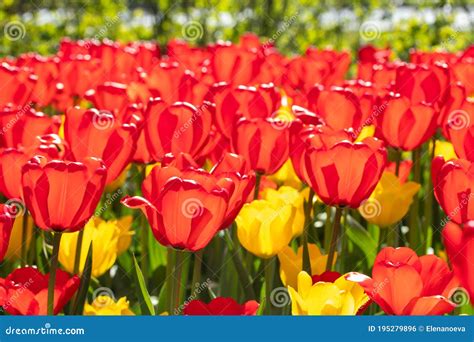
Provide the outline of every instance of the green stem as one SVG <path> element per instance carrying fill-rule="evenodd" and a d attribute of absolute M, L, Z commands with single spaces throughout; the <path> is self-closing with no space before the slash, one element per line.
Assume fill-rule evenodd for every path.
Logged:
<path fill-rule="evenodd" d="M 173 296 L 174 303 L 173 307 L 173 311 L 180 307 L 181 302 L 180 297 L 181 288 L 182 284 L 182 272 L 185 252 L 176 250 L 175 252 L 176 256 L 176 260 L 174 269 L 174 273 Z"/>
<path fill-rule="evenodd" d="M 272 292 L 273 287 L 274 269 L 274 257 L 269 258 L 271 259 L 264 259 L 264 265 L 265 287 L 265 313 L 268 314 L 272 314 L 271 292 Z"/>
<path fill-rule="evenodd" d="M 331 208 L 330 206 L 326 206 L 326 220 L 324 230 L 324 248 L 326 252 L 328 251 L 330 246 L 331 226 Z"/>
<path fill-rule="evenodd" d="M 246 295 L 247 299 L 255 299 L 256 297 L 255 292 L 253 288 L 253 282 L 251 277 L 244 266 L 241 258 L 240 249 L 238 246 L 236 247 L 232 239 L 229 229 L 226 229 L 224 233 L 225 239 L 230 253 L 232 258 L 242 287 Z"/>
<path fill-rule="evenodd" d="M 75 275 L 79 274 L 80 264 L 81 254 L 82 250 L 82 246 L 84 233 L 84 229 L 83 229 L 79 231 L 77 240 L 76 245 L 75 255 L 73 273 Z"/>
<path fill-rule="evenodd" d="M 432 229 L 433 219 L 433 186 L 431 176 L 431 171 L 426 179 L 424 210 L 425 221 L 423 225 L 423 236 L 424 246 L 423 253 L 426 253 L 427 249 L 432 243 L 432 235 L 433 227 Z M 431 170 L 431 163 L 435 155 L 435 151 L 436 139 L 437 138 L 433 137 L 432 142 L 431 158 L 429 162 L 429 166 Z"/>
<path fill-rule="evenodd" d="M 52 316 L 54 313 L 54 291 L 56 279 L 56 272 L 58 265 L 58 257 L 60 245 L 61 237 L 61 232 L 53 232 L 53 250 L 51 258 L 50 270 L 49 275 L 48 291 L 47 314 Z"/>
<path fill-rule="evenodd" d="M 398 224 L 396 223 L 384 229 L 386 229 L 387 230 L 386 239 L 387 246 L 398 247 L 399 243 L 399 237 L 398 228 Z"/>
<path fill-rule="evenodd" d="M 331 242 L 327 260 L 326 269 L 326 271 L 331 271 L 333 265 L 334 257 L 337 245 L 340 229 L 341 224 L 340 223 L 343 209 L 339 207 L 336 207 L 336 211 L 334 220 L 333 224 L 333 228 Z"/>
<path fill-rule="evenodd" d="M 22 236 L 21 255 L 20 261 L 22 267 L 26 266 L 27 262 L 28 239 L 27 235 L 28 233 L 28 213 L 26 210 L 25 213 L 23 217 L 21 218 L 23 219 L 22 224 Z"/>
<path fill-rule="evenodd" d="M 175 258 L 174 251 L 171 247 L 167 247 L 167 256 L 166 279 L 166 288 L 167 294 L 166 298 L 167 304 L 166 306 L 168 309 L 169 314 L 172 315 L 173 313 L 173 302 L 172 298 L 173 294 L 173 274 L 174 264 Z"/>
<path fill-rule="evenodd" d="M 395 174 L 398 178 L 399 174 L 400 166 L 401 162 L 402 156 L 401 157 L 402 151 L 400 149 L 396 149 L 395 154 L 396 158 L 395 163 L 396 163 Z"/>
<path fill-rule="evenodd" d="M 144 275 L 145 279 L 145 281 L 147 281 L 148 269 L 148 231 L 147 222 L 146 218 L 144 214 L 140 214 L 140 223 L 141 234 L 140 238 L 141 248 L 141 269 Z"/>
<path fill-rule="evenodd" d="M 419 206 L 419 194 L 416 194 L 414 198 L 413 203 L 411 207 L 409 221 L 410 225 L 409 230 L 409 244 L 412 249 L 417 250 L 419 247 L 419 223 L 418 218 L 420 213 Z M 413 181 L 419 183 L 421 179 L 421 166 L 420 162 L 421 156 L 421 148 L 412 151 L 413 169 L 414 174 Z"/>
<path fill-rule="evenodd" d="M 301 241 L 303 248 L 303 270 L 311 275 L 311 267 L 309 251 L 308 246 L 308 241 L 309 229 L 311 225 L 312 221 L 311 215 L 311 211 L 313 204 L 314 190 L 310 189 L 308 200 L 305 204 L 304 210 L 305 218 L 303 232 L 302 236 Z"/>
<path fill-rule="evenodd" d="M 192 286 L 192 294 L 194 297 L 197 293 L 197 289 L 200 287 L 201 275 L 202 263 L 203 253 L 203 249 L 194 253 L 194 263 L 193 267 Z"/>
<path fill-rule="evenodd" d="M 258 172 L 256 174 L 256 179 L 254 191 L 254 200 L 258 199 L 259 193 L 259 191 L 261 179 L 262 174 Z"/>

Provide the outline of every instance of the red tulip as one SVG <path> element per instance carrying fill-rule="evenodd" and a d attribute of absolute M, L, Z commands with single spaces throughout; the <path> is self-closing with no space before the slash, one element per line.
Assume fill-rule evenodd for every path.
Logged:
<path fill-rule="evenodd" d="M 435 197 L 449 219 L 458 224 L 462 224 L 474 219 L 474 202 L 471 200 L 474 192 L 474 165 L 470 161 L 462 159 L 456 159 L 445 162 L 442 156 L 438 156 L 432 160 L 432 177 Z"/>
<path fill-rule="evenodd" d="M 168 158 L 164 158 L 164 167 L 155 167 L 142 183 L 142 189 L 143 197 L 125 197 L 121 202 L 128 207 L 141 209 L 147 217 L 154 235 L 158 242 L 166 246 L 193 251 L 203 249 L 222 226 L 226 219 L 227 205 L 235 185 L 231 179 L 224 177 L 218 177 L 199 169 L 191 168 L 189 158 L 181 158 L 169 164 Z"/>
<path fill-rule="evenodd" d="M 408 151 L 415 149 L 425 142 L 435 133 L 437 126 L 437 111 L 431 106 L 424 104 L 412 104 L 409 99 L 405 97 L 391 96 L 386 99 L 386 103 L 381 114 L 377 118 L 377 135 L 384 139 L 390 146 L 402 149 Z"/>
<path fill-rule="evenodd" d="M 0 278 L 0 304 L 7 313 L 14 315 L 47 315 L 47 296 L 48 290 L 49 274 L 44 275 L 34 267 L 24 267 L 15 270 L 4 279 Z M 80 278 L 76 276 L 71 277 L 59 268 L 56 272 L 56 279 L 54 289 L 54 315 L 59 314 L 78 289 L 80 282 Z"/>
<path fill-rule="evenodd" d="M 234 87 L 225 83 L 218 83 L 211 90 L 213 97 L 213 101 L 216 105 L 215 123 L 221 133 L 230 139 L 234 127 L 237 120 L 243 117 L 250 119 L 253 118 L 260 118 L 277 117 L 277 112 L 281 104 L 281 96 L 278 90 L 271 84 L 262 84 L 258 87 L 252 87 L 242 86 Z"/>
<path fill-rule="evenodd" d="M 102 194 L 107 176 L 106 166 L 100 160 L 93 158 L 88 158 L 80 162 L 75 162 L 55 160 L 48 161 L 47 157 L 35 156 L 22 168 L 22 177 L 23 199 L 35 222 L 38 227 L 45 230 L 73 232 L 82 229 L 84 225 L 93 214 Z"/>
<path fill-rule="evenodd" d="M 85 94 L 85 98 L 91 101 L 95 108 L 99 108 L 103 110 L 107 110 L 112 112 L 118 117 L 122 117 L 131 103 L 129 98 L 127 94 L 127 85 L 119 83 L 111 82 L 106 82 L 103 84 L 99 85 L 94 89 L 89 89 Z"/>
<path fill-rule="evenodd" d="M 457 277 L 460 281 L 461 286 L 465 288 L 468 293 L 472 304 L 474 301 L 474 271 L 471 265 L 474 259 L 474 221 L 469 221 L 461 227 L 449 221 L 442 232 L 444 242 L 449 259 L 450 262 Z"/>
<path fill-rule="evenodd" d="M 358 71 L 357 78 L 361 80 L 371 82 L 373 86 L 379 89 L 385 89 L 392 85 L 396 77 L 397 69 L 401 63 L 399 62 L 385 62 L 387 63 L 380 64 L 358 63 Z"/>
<path fill-rule="evenodd" d="M 21 178 L 21 171 L 23 166 L 31 159 L 32 155 L 24 150 L 23 148 L 2 148 L 0 151 L 0 192 L 6 197 L 12 199 L 19 199 L 22 197 Z"/>
<path fill-rule="evenodd" d="M 18 214 L 18 209 L 14 205 L 4 204 L 0 204 L 0 262 L 3 261 L 8 248 L 10 237 L 15 219 Z"/>
<path fill-rule="evenodd" d="M 148 71 L 157 63 L 160 56 L 160 52 L 159 47 L 155 42 L 145 41 L 138 41 L 140 42 L 134 41 L 136 42 L 130 42 L 128 45 L 138 50 L 136 57 L 136 62 L 138 66 L 142 68 L 146 71 Z"/>
<path fill-rule="evenodd" d="M 364 63 L 376 63 L 381 64 L 389 61 L 392 52 L 390 48 L 380 49 L 373 46 L 369 44 L 370 45 L 366 45 L 359 49 L 358 56 L 359 62 Z"/>
<path fill-rule="evenodd" d="M 411 172 L 411 170 L 413 163 L 411 160 L 405 160 L 400 162 L 399 167 L 398 173 L 398 177 L 401 183 L 405 183 L 407 180 Z M 387 166 L 385 171 L 390 172 L 394 174 L 396 174 L 396 162 L 389 162 Z"/>
<path fill-rule="evenodd" d="M 207 316 L 220 316 L 224 315 L 239 316 L 255 316 L 259 306 L 259 303 L 253 300 L 247 302 L 241 305 L 236 302 L 233 298 L 218 297 L 213 299 L 207 304 L 199 300 L 193 300 L 186 304 L 184 308 L 184 315 Z"/>
<path fill-rule="evenodd" d="M 345 278 L 360 284 L 371 299 L 379 305 L 386 314 L 395 315 L 442 315 L 454 311 L 455 305 L 448 298 L 457 285 L 452 272 L 445 261 L 434 255 L 426 255 L 419 258 L 414 251 L 406 247 L 396 248 L 386 247 L 376 257 L 372 271 L 372 278 L 358 273 L 349 273 Z"/>
<path fill-rule="evenodd" d="M 308 109 L 317 114 L 325 121 L 327 125 L 336 130 L 348 128 L 356 128 L 360 126 L 362 122 L 362 113 L 360 103 L 357 96 L 349 89 L 334 87 L 329 90 L 324 90 L 324 88 L 320 86 L 315 86 L 308 91 L 307 100 Z"/>
<path fill-rule="evenodd" d="M 73 107 L 67 111 L 64 128 L 65 139 L 69 145 L 72 159 L 77 160 L 81 160 L 89 156 L 94 157 L 101 158 L 107 167 L 107 185 L 117 178 L 129 163 L 136 149 L 136 144 L 138 137 L 137 127 L 138 117 L 132 117 L 124 123 L 120 122 L 110 111 L 100 111 L 96 109 L 82 109 L 78 107 Z"/>
<path fill-rule="evenodd" d="M 169 105 L 159 98 L 153 98 L 148 104 L 145 114 L 145 128 L 144 128 L 146 143 L 151 155 L 156 161 L 160 161 L 166 153 L 170 153 L 177 154 L 181 152 L 188 153 L 194 158 L 198 157 L 208 141 L 211 128 L 213 105 L 207 102 L 203 104 L 198 108 L 188 103 L 183 102 L 179 102 Z"/>
<path fill-rule="evenodd" d="M 0 94 L 0 108 L 7 106 L 17 107 L 21 108 L 29 105 L 32 95 L 33 90 L 37 81 L 37 76 L 31 73 L 29 69 L 12 66 L 4 62 L 0 66 L 0 84 L 4 85 Z"/>
<path fill-rule="evenodd" d="M 382 142 L 374 138 L 366 138 L 363 142 L 353 143 L 346 140 L 327 145 L 323 142 L 323 146 L 311 146 L 306 150 L 305 163 L 306 170 L 308 177 L 306 181 L 313 189 L 318 196 L 328 205 L 349 206 L 356 209 L 361 203 L 369 197 L 379 180 L 386 165 L 387 159 L 387 154 Z"/>
<path fill-rule="evenodd" d="M 450 85 L 448 95 L 444 104 L 441 108 L 438 118 L 438 124 L 442 130 L 444 136 L 449 139 L 449 134 L 448 129 L 452 127 L 457 128 L 462 128 L 469 124 L 474 117 L 474 102 L 469 99 L 465 88 L 461 83 L 457 83 Z"/>
<path fill-rule="evenodd" d="M 429 65 L 402 64 L 397 67 L 396 77 L 392 89 L 394 92 L 406 97 L 414 104 L 424 103 L 434 105 L 439 104 L 443 104 L 446 98 L 450 80 L 449 71 L 446 64 L 436 62 L 436 63 Z"/>
<path fill-rule="evenodd" d="M 289 124 L 278 119 L 267 118 L 265 119 L 260 118 L 250 119 L 243 118 L 237 122 L 232 136 L 231 143 L 233 152 L 242 155 L 246 160 L 250 162 L 251 168 L 257 172 L 265 174 L 273 174 L 283 165 L 288 158 L 289 154 Z"/>
<path fill-rule="evenodd" d="M 474 161 L 474 124 L 467 127 L 458 129 L 448 128 L 450 139 L 452 143 L 457 156 L 460 158 L 465 159 L 470 161 Z"/>
<path fill-rule="evenodd" d="M 2 127 L 2 131 L 0 134 L 0 146 L 7 147 L 17 147 L 20 145 L 24 147 L 29 147 L 36 143 L 37 136 L 54 133 L 58 133 L 59 128 L 61 121 L 58 116 L 50 117 L 40 112 L 35 111 L 31 106 L 28 106 L 23 108 L 15 110 L 8 108 L 0 113 L 0 126 Z"/>

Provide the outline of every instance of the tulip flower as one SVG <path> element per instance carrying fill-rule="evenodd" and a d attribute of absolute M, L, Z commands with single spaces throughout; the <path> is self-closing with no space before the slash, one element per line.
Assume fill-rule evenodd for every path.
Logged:
<path fill-rule="evenodd" d="M 222 316 L 226 315 L 239 316 L 255 316 L 259 306 L 258 302 L 251 300 L 241 305 L 231 298 L 222 297 L 218 297 L 213 299 L 207 304 L 199 300 L 191 300 L 184 308 L 184 315 L 205 316 Z"/>
<path fill-rule="evenodd" d="M 135 209 L 141 209 L 147 218 L 157 241 L 166 246 L 194 251 L 204 248 L 215 234 L 222 226 L 225 221 L 229 198 L 232 190 L 235 186 L 230 178 L 220 178 L 198 169 L 187 168 L 182 171 L 174 165 L 165 166 L 153 168 L 142 184 L 143 197 L 124 197 L 121 202 L 128 207 Z"/>
<path fill-rule="evenodd" d="M 78 274 L 82 274 L 86 259 L 91 242 L 93 247 L 92 262 L 92 275 L 97 278 L 109 270 L 115 263 L 118 256 L 129 248 L 133 233 L 130 229 L 132 219 L 130 215 L 119 220 L 115 220 L 105 221 L 97 217 L 88 221 L 84 228 L 81 249 Z M 70 273 L 74 272 L 75 259 L 77 243 L 79 232 L 69 234 L 65 234 L 62 238 L 59 253 L 59 261 L 65 270 Z"/>
<path fill-rule="evenodd" d="M 115 301 L 115 299 L 104 295 L 102 295 L 95 298 L 92 304 L 86 303 L 84 307 L 84 315 L 89 316 L 131 316 L 135 314 L 130 310 L 128 301 L 126 297 L 122 297 Z"/>
<path fill-rule="evenodd" d="M 457 283 L 452 272 L 445 261 L 434 255 L 426 255 L 419 258 L 414 251 L 406 247 L 395 248 L 387 247 L 380 251 L 375 260 L 372 272 L 372 278 L 358 273 L 350 273 L 345 277 L 351 281 L 359 283 L 374 302 L 378 304 L 386 314 L 395 315 L 442 315 L 454 311 L 455 305 L 448 297 L 456 287 Z"/>
<path fill-rule="evenodd" d="M 382 142 L 374 138 L 366 138 L 364 141 L 355 143 L 348 141 L 343 141 L 332 144 L 323 145 L 322 147 L 311 146 L 307 149 L 305 163 L 306 171 L 308 175 L 307 181 L 311 186 L 319 198 L 328 205 L 336 205 L 341 207 L 348 206 L 352 208 L 357 208 L 361 202 L 368 198 L 376 186 L 381 176 L 386 164 L 387 154 Z"/>
<path fill-rule="evenodd" d="M 0 148 L 0 192 L 6 197 L 11 199 L 15 198 L 19 200 L 22 196 L 21 179 L 21 173 L 22 167 L 33 157 L 23 148 Z"/>
<path fill-rule="evenodd" d="M 377 118 L 377 126 L 376 135 L 384 139 L 389 145 L 406 151 L 410 151 L 415 149 L 428 140 L 435 132 L 437 125 L 437 111 L 431 106 L 423 103 L 417 104 L 412 104 L 409 98 L 400 96 L 392 96 L 385 100 L 388 102 L 383 111 Z"/>
<path fill-rule="evenodd" d="M 50 117 L 40 112 L 35 111 L 30 106 L 15 110 L 8 107 L 0 113 L 0 126 L 3 130 L 0 135 L 0 146 L 16 148 L 20 146 L 25 147 L 30 147 L 37 143 L 37 136 L 49 134 L 57 133 L 60 125 L 60 120 L 58 116 Z"/>
<path fill-rule="evenodd" d="M 460 281 L 460 285 L 466 290 L 473 304 L 474 298 L 474 274 L 471 265 L 474 258 L 474 221 L 469 221 L 461 227 L 452 222 L 448 222 L 442 232 L 443 239 L 450 262 L 457 277 Z"/>
<path fill-rule="evenodd" d="M 399 163 L 398 178 L 402 184 L 406 182 L 411 172 L 412 167 L 413 163 L 411 160 L 404 160 Z M 386 168 L 386 172 L 391 172 L 392 174 L 396 174 L 397 163 L 395 162 L 389 162 Z"/>
<path fill-rule="evenodd" d="M 231 138 L 232 132 L 236 122 L 242 117 L 249 119 L 256 118 L 270 118 L 275 116 L 281 103 L 281 96 L 279 92 L 273 84 L 261 84 L 258 88 L 242 86 L 235 87 L 225 83 L 215 84 L 211 91 L 213 97 L 213 101 L 216 105 L 215 123 L 218 128 L 226 137 Z"/>
<path fill-rule="evenodd" d="M 31 100 L 33 91 L 35 87 L 38 77 L 32 73 L 31 69 L 13 66 L 3 61 L 0 65 L 0 80 L 1 84 L 8 85 L 3 88 L 0 97 L 0 108 L 3 108 L 7 106 L 16 106 L 20 108 L 27 106 Z"/>
<path fill-rule="evenodd" d="M 435 148 L 434 155 L 437 156 L 442 156 L 444 159 L 448 161 L 452 159 L 458 159 L 458 157 L 455 151 L 455 149 L 452 143 L 446 141 L 436 140 L 435 144 Z M 430 150 L 432 150 L 432 143 L 430 143 Z M 461 157 L 461 158 L 466 159 L 466 158 Z"/>
<path fill-rule="evenodd" d="M 117 117 L 123 117 L 123 114 L 127 111 L 127 107 L 132 104 L 127 94 L 127 86 L 124 84 L 112 82 L 104 82 L 106 83 L 97 86 L 96 89 L 89 89 L 85 94 L 86 99 L 92 102 L 93 106 L 102 110 L 106 110 L 110 111 Z"/>
<path fill-rule="evenodd" d="M 15 215 L 12 215 L 12 210 L 16 210 L 12 208 L 7 204 L 0 204 L 0 236 L 2 237 L 0 243 L 0 261 L 3 261 L 4 258 L 8 249 L 9 243 L 10 238 L 14 223 L 15 219 Z"/>
<path fill-rule="evenodd" d="M 298 289 L 288 286 L 289 293 L 292 304 L 292 315 L 355 315 L 368 303 L 369 299 L 361 286 L 356 283 L 346 280 L 344 276 L 340 277 L 333 282 L 329 282 L 319 281 L 313 284 L 312 277 L 303 271 L 298 274 Z"/>
<path fill-rule="evenodd" d="M 53 160 L 49 161 L 45 156 L 34 156 L 22 169 L 22 183 L 23 199 L 37 226 L 42 229 L 60 232 L 65 231 L 72 232 L 82 229 L 87 220 L 92 216 L 104 189 L 107 171 L 104 165 L 100 160 L 93 158 L 86 159 L 82 162 L 76 162 Z"/>
<path fill-rule="evenodd" d="M 390 172 L 384 172 L 374 191 L 369 198 L 359 207 L 359 211 L 364 218 L 369 222 L 377 225 L 381 227 L 387 227 L 400 221 L 407 213 L 415 195 L 420 190 L 420 184 L 413 182 L 408 182 L 402 183 L 396 175 Z"/>
<path fill-rule="evenodd" d="M 272 257 L 279 253 L 290 241 L 293 235 L 292 226 L 296 209 L 291 205 L 280 200 L 272 198 L 268 200 L 255 200 L 250 203 L 244 205 L 236 219 L 238 238 L 243 247 L 256 256 L 267 259 Z"/>
<path fill-rule="evenodd" d="M 302 182 L 296 173 L 291 161 L 289 158 L 278 171 L 272 175 L 271 174 L 268 178 L 274 181 L 279 185 L 289 186 L 295 189 L 300 189 L 302 186 Z"/>
<path fill-rule="evenodd" d="M 470 161 L 474 161 L 474 124 L 469 126 L 463 127 L 454 127 L 448 128 L 450 140 L 452 143 L 457 156 L 460 158 L 465 159 Z"/>
<path fill-rule="evenodd" d="M 15 270 L 4 279 L 0 278 L 0 304 L 7 313 L 14 315 L 47 315 L 47 298 L 49 274 L 43 274 L 35 268 L 31 267 L 23 267 Z M 79 277 L 75 276 L 71 276 L 58 268 L 54 285 L 55 298 L 54 305 L 54 315 L 59 314 L 78 289 L 80 281 Z"/>
<path fill-rule="evenodd" d="M 294 215 L 291 228 L 292 228 L 293 236 L 294 237 L 300 236 L 303 231 L 305 221 L 304 206 L 304 202 L 308 197 L 309 192 L 309 188 L 307 188 L 303 191 L 299 192 L 299 191 L 293 188 L 286 186 L 281 186 L 278 190 L 269 188 L 265 189 L 262 194 L 261 199 L 272 201 L 276 201 L 280 200 L 282 203 L 291 205 L 294 209 Z"/>
<path fill-rule="evenodd" d="M 8 244 L 8 248 L 6 253 L 5 258 L 6 259 L 16 260 L 21 258 L 22 247 L 28 250 L 33 238 L 33 221 L 30 215 L 18 215 L 15 219 L 12 230 L 10 238 Z M 25 219 L 27 219 L 26 228 L 26 234 L 24 234 L 23 227 L 23 223 Z"/>
<path fill-rule="evenodd" d="M 257 172 L 263 174 L 273 174 L 283 165 L 288 158 L 289 154 L 289 133 L 288 124 L 278 119 L 266 118 L 268 119 L 249 119 L 243 118 L 237 122 L 232 136 L 231 143 L 234 152 L 241 155 L 250 162 L 251 168 Z"/>
<path fill-rule="evenodd" d="M 298 275 L 303 269 L 303 246 L 299 247 L 296 254 L 291 247 L 285 246 L 278 254 L 278 258 L 280 262 L 280 277 L 284 286 L 290 286 L 295 289 L 298 289 L 298 280 L 297 282 Z M 325 272 L 327 260 L 327 255 L 323 255 L 316 244 L 308 244 L 308 248 L 311 268 L 311 274 L 315 275 L 319 275 Z M 334 257 L 334 262 L 337 260 Z"/>
<path fill-rule="evenodd" d="M 110 183 L 116 179 L 129 163 L 135 151 L 138 135 L 136 123 L 139 119 L 132 118 L 127 122 L 122 124 L 111 112 L 105 111 L 99 111 L 95 109 L 82 109 L 78 107 L 74 107 L 69 110 L 66 115 L 64 135 L 69 145 L 71 154 L 74 160 L 79 160 L 89 157 L 101 158 L 107 168 L 107 177 L 106 184 Z"/>
<path fill-rule="evenodd" d="M 169 105 L 159 98 L 154 98 L 149 101 L 145 114 L 145 135 L 146 143 L 151 155 L 155 161 L 161 161 L 165 154 L 170 153 L 177 154 L 181 152 L 188 153 L 194 158 L 198 157 L 209 138 L 209 133 L 211 129 L 211 125 L 212 117 L 211 113 L 214 109 L 212 104 L 206 102 L 198 108 L 188 103 L 183 102 L 179 102 Z"/>
<path fill-rule="evenodd" d="M 463 159 L 451 160 L 446 162 L 442 157 L 436 157 L 432 162 L 432 177 L 435 197 L 442 208 L 450 220 L 458 224 L 462 224 L 474 219 L 474 203 L 471 201 L 474 190 L 474 176 L 472 171 L 473 167 L 471 162 Z"/>

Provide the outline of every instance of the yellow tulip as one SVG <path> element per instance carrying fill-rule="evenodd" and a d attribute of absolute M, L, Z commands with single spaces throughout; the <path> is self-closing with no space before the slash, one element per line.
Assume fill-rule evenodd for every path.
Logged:
<path fill-rule="evenodd" d="M 270 188 L 266 188 L 262 193 L 262 199 L 275 202 L 280 201 L 284 204 L 291 205 L 294 209 L 295 213 L 292 222 L 292 227 L 293 237 L 301 235 L 303 231 L 305 218 L 304 209 L 304 201 L 308 198 L 309 194 L 309 187 L 300 192 L 294 188 L 287 186 L 282 186 L 277 190 Z"/>
<path fill-rule="evenodd" d="M 311 276 L 303 271 L 298 274 L 298 291 L 288 285 L 289 294 L 292 302 L 292 315 L 354 315 L 368 302 L 369 298 L 365 293 L 362 287 L 358 284 L 347 280 L 342 276 L 333 283 L 329 282 L 319 282 L 313 284 Z"/>
<path fill-rule="evenodd" d="M 113 266 L 119 254 L 126 250 L 130 246 L 132 231 L 130 231 L 131 217 L 125 217 L 119 220 L 105 221 L 99 218 L 94 218 L 88 221 L 84 228 L 80 262 L 79 267 L 79 273 L 82 273 L 91 241 L 93 246 L 92 265 L 92 276 L 97 277 L 103 274 Z M 73 273 L 74 268 L 76 248 L 79 232 L 63 234 L 61 242 L 59 254 L 59 261 L 67 272 Z"/>
<path fill-rule="evenodd" d="M 278 253 L 278 257 L 280 264 L 280 276 L 282 283 L 286 286 L 290 286 L 296 289 L 298 288 L 297 281 L 298 274 L 303 270 L 303 246 L 299 247 L 296 254 L 290 246 L 286 246 Z M 308 248 L 311 267 L 311 275 L 319 275 L 326 271 L 327 255 L 323 255 L 317 245 L 313 244 L 308 244 Z M 336 255 L 333 262 L 336 262 Z"/>
<path fill-rule="evenodd" d="M 24 241 L 26 241 L 27 251 L 29 247 L 33 236 L 33 218 L 29 215 L 20 215 L 15 218 L 14 225 L 12 229 L 7 251 L 4 259 L 17 259 L 21 257 L 21 251 Z M 27 221 L 26 240 L 23 236 L 23 220 L 28 217 Z"/>
<path fill-rule="evenodd" d="M 121 297 L 117 302 L 112 298 L 108 296 L 99 296 L 90 304 L 86 303 L 84 307 L 84 315 L 99 316 L 108 316 L 106 315 L 120 316 L 135 315 L 129 308 L 129 303 L 126 297 Z"/>
<path fill-rule="evenodd" d="M 363 126 L 363 128 L 361 129 L 359 134 L 356 140 L 356 142 L 360 142 L 364 140 L 365 138 L 369 137 L 373 137 L 375 132 L 375 127 L 374 125 L 370 125 L 368 126 Z"/>
<path fill-rule="evenodd" d="M 387 227 L 401 220 L 407 213 L 415 195 L 420 190 L 420 184 L 413 182 L 408 182 L 401 184 L 400 180 L 392 172 L 384 172 L 380 180 L 370 198 L 359 207 L 359 211 L 364 218 L 369 222 L 377 225 L 381 227 Z"/>
<path fill-rule="evenodd" d="M 292 187 L 299 190 L 302 186 L 302 182 L 296 174 L 293 167 L 292 163 L 289 158 L 278 171 L 272 175 L 268 176 L 269 180 L 270 179 L 279 185 L 284 185 Z"/>
<path fill-rule="evenodd" d="M 443 156 L 445 160 L 458 159 L 458 157 L 456 154 L 453 146 L 452 143 L 446 141 L 436 140 L 435 149 L 435 156 L 439 156 L 437 155 Z M 432 149 L 432 141 L 430 141 L 430 152 Z"/>
<path fill-rule="evenodd" d="M 263 258 L 269 258 L 275 255 L 289 243 L 293 235 L 292 226 L 295 210 L 293 206 L 277 199 L 276 201 L 264 200 L 256 200 L 244 205 L 236 219 L 237 227 L 237 233 L 239 240 L 243 247 L 253 254 Z"/>

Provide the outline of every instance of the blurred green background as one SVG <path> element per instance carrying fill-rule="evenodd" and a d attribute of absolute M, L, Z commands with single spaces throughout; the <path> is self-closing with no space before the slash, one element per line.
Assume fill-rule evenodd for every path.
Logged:
<path fill-rule="evenodd" d="M 156 40 L 162 45 L 170 39 L 183 37 L 183 27 L 191 21 L 199 22 L 203 29 L 202 35 L 196 43 L 202 44 L 219 39 L 235 40 L 244 32 L 251 31 L 268 38 L 275 37 L 275 44 L 286 54 L 302 53 L 309 44 L 320 47 L 332 46 L 338 49 L 345 48 L 354 51 L 362 44 L 366 43 L 359 31 L 364 22 L 376 27 L 375 39 L 368 41 L 377 46 L 390 46 L 400 58 L 406 58 L 410 47 L 416 47 L 424 49 L 444 48 L 448 50 L 457 50 L 471 44 L 474 33 L 474 0 L 432 1 L 372 0 L 340 1 L 240 0 L 184 0 L 180 1 L 166 0 L 113 0 L 78 0 L 68 1 L 46 0 L 2 0 L 0 4 L 0 24 L 2 28 L 0 40 L 0 55 L 14 55 L 27 51 L 37 51 L 44 54 L 53 53 L 61 37 L 66 36 L 77 39 L 86 37 L 109 38 L 123 41 L 138 40 Z M 24 32 L 20 32 L 21 39 L 11 40 L 4 32 L 11 22 L 24 25 Z"/>

